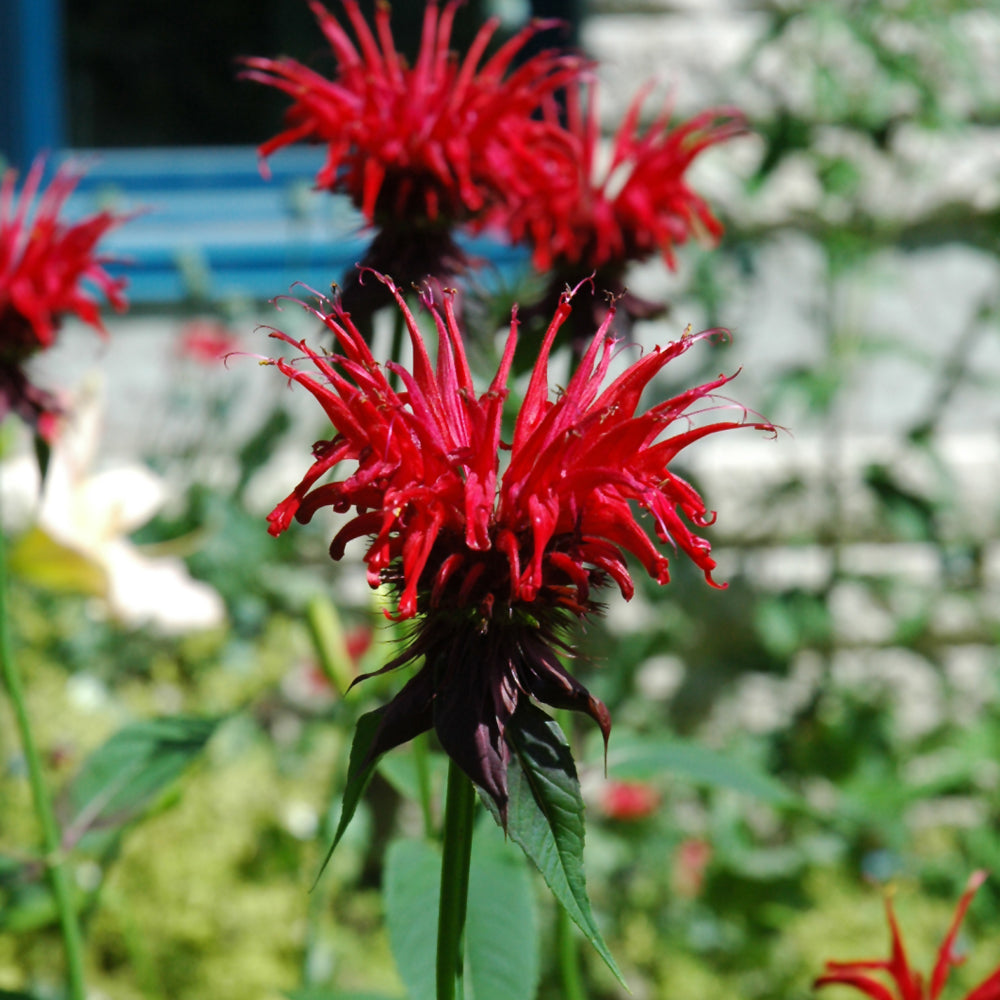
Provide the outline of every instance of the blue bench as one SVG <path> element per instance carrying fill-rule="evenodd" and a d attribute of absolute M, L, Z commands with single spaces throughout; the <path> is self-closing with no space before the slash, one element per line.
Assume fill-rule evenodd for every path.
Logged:
<path fill-rule="evenodd" d="M 262 177 L 254 147 L 117 149 L 77 150 L 60 154 L 55 160 L 81 159 L 88 168 L 68 206 L 69 218 L 107 207 L 123 213 L 141 207 L 144 213 L 108 234 L 101 244 L 102 252 L 121 259 L 108 269 L 129 276 L 129 300 L 135 304 L 175 303 L 188 299 L 221 301 L 232 297 L 267 299 L 286 292 L 296 281 L 324 291 L 360 260 L 371 237 L 359 215 L 345 198 L 313 190 L 313 178 L 324 157 L 322 148 L 303 146 L 282 150 L 269 159 L 270 179 Z M 523 264 L 525 253 L 487 238 L 464 241 L 470 250 L 506 270 Z"/>

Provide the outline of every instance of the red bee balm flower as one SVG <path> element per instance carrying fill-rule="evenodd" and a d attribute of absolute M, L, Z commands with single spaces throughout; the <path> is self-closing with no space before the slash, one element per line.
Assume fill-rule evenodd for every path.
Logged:
<path fill-rule="evenodd" d="M 534 263 L 540 270 L 573 267 L 592 271 L 661 253 L 669 266 L 674 267 L 673 248 L 699 232 L 718 238 L 723 228 L 706 203 L 689 185 L 684 175 L 698 155 L 707 148 L 746 132 L 743 114 L 732 108 L 710 109 L 671 129 L 669 106 L 641 133 L 639 126 L 641 108 L 652 87 L 651 83 L 638 93 L 614 137 L 608 169 L 598 172 L 597 160 L 601 135 L 597 112 L 596 84 L 586 90 L 586 109 L 582 109 L 579 89 L 568 88 L 567 114 L 572 154 L 556 162 L 544 200 L 526 207 L 511 223 L 512 235 L 518 239 L 528 236 L 534 249 Z"/>
<path fill-rule="evenodd" d="M 330 555 L 338 560 L 354 537 L 369 536 L 365 558 L 372 587 L 388 581 L 397 587 L 397 618 L 418 620 L 407 646 L 383 670 L 423 658 L 423 667 L 385 709 L 372 758 L 433 727 L 446 751 L 503 811 L 507 796 L 505 729 L 524 697 L 590 714 L 607 735 L 611 726 L 605 707 L 563 669 L 557 652 L 568 652 L 561 627 L 598 609 L 592 592 L 612 580 L 627 599 L 634 591 L 624 553 L 631 552 L 659 584 L 668 581 L 668 560 L 637 520 L 633 504 L 649 513 L 656 536 L 686 553 L 713 582 L 710 544 L 692 531 L 714 520 L 696 491 L 668 468 L 677 453 L 701 437 L 749 424 L 748 418 L 696 424 L 697 406 L 730 380 L 726 375 L 638 413 L 640 394 L 666 365 L 712 332 L 688 336 L 643 356 L 602 389 L 615 352 L 610 313 L 562 395 L 549 399 L 548 359 L 554 338 L 571 311 L 569 292 L 563 297 L 542 345 L 508 444 L 501 442 L 502 415 L 517 337 L 515 314 L 498 371 L 484 394 L 475 392 L 454 310 L 453 293 L 445 293 L 441 310 L 424 297 L 438 330 L 437 362 L 433 365 L 416 322 L 393 282 L 381 277 L 404 316 L 413 353 L 412 371 L 392 362 L 386 366 L 403 385 L 395 390 L 343 308 L 313 312 L 335 336 L 340 354 L 322 355 L 276 331 L 273 335 L 301 349 L 320 377 L 282 359 L 269 362 L 316 397 L 334 425 L 337 435 L 314 446 L 315 461 L 298 488 L 269 515 L 272 535 L 285 531 L 293 517 L 306 522 L 323 506 L 352 516 L 331 542 Z M 322 485 L 319 480 L 345 461 L 357 467 Z M 509 461 L 501 472 L 500 451 L 509 451 Z"/>
<path fill-rule="evenodd" d="M 955 941 L 962 921 L 975 893 L 987 876 L 986 871 L 976 871 L 970 878 L 959 902 L 950 928 L 939 950 L 929 984 L 925 984 L 922 975 L 910 967 L 890 898 L 886 897 L 886 909 L 891 935 L 891 957 L 885 960 L 866 960 L 846 962 L 828 961 L 824 974 L 815 981 L 815 987 L 837 983 L 852 986 L 860 992 L 876 1000 L 937 1000 L 945 984 L 951 968 L 962 963 L 965 958 L 955 952 Z M 984 981 L 965 996 L 964 1000 L 1000 1000 L 1000 967 Z M 871 972 L 886 972 L 895 986 L 895 991 L 873 977 Z"/>
<path fill-rule="evenodd" d="M 263 155 L 300 140 L 326 142 L 329 157 L 317 177 L 317 186 L 346 190 L 371 222 L 407 215 L 435 221 L 441 213 L 454 221 L 480 211 L 488 200 L 505 197 L 507 176 L 518 166 L 515 153 L 528 137 L 546 129 L 530 117 L 544 97 L 579 73 L 579 61 L 546 52 L 529 59 L 508 75 L 512 62 L 539 27 L 524 28 L 479 68 L 478 64 L 500 22 L 493 18 L 481 28 L 461 64 L 448 51 L 457 2 L 448 3 L 442 14 L 434 1 L 427 4 L 416 65 L 408 67 L 393 45 L 388 4 L 376 4 L 376 41 L 354 0 L 342 0 L 358 40 L 357 48 L 335 18 L 316 0 L 309 3 L 337 59 L 338 71 L 331 81 L 292 59 L 248 58 L 246 77 L 281 89 L 295 100 L 286 117 L 290 127 L 260 147 Z"/>
<path fill-rule="evenodd" d="M 327 160 L 315 179 L 318 187 L 347 192 L 369 222 L 382 227 L 365 257 L 366 266 L 391 272 L 403 286 L 430 275 L 446 281 L 466 267 L 465 256 L 449 235 L 451 226 L 463 222 L 484 222 L 486 208 L 509 204 L 516 193 L 534 189 L 543 170 L 546 148 L 566 141 L 562 130 L 534 116 L 544 98 L 579 74 L 580 59 L 552 53 L 536 54 L 511 71 L 512 63 L 543 23 L 523 29 L 480 66 L 499 21 L 493 18 L 480 29 L 461 63 L 448 51 L 458 0 L 440 9 L 435 1 L 426 5 L 418 54 L 414 66 L 407 66 L 391 38 L 389 5 L 376 3 L 374 35 L 354 0 L 342 0 L 357 45 L 329 11 L 314 0 L 309 4 L 336 58 L 336 72 L 332 80 L 291 59 L 247 58 L 244 77 L 282 90 L 294 100 L 285 117 L 289 127 L 259 148 L 263 156 L 303 139 L 327 144 Z M 374 285 L 362 286 L 349 274 L 344 299 L 357 320 L 385 302 L 370 300 Z"/>
<path fill-rule="evenodd" d="M 69 167 L 61 167 L 40 199 L 32 218 L 28 211 L 39 187 L 45 163 L 37 159 L 28 174 L 18 203 L 14 193 L 16 171 L 6 171 L 0 190 L 0 419 L 12 410 L 48 435 L 56 406 L 52 395 L 30 384 L 21 366 L 32 354 L 51 347 L 65 314 L 72 314 L 104 334 L 96 300 L 87 291 L 83 282 L 94 284 L 119 311 L 127 306 L 122 292 L 125 279 L 112 279 L 103 266 L 105 261 L 95 253 L 96 245 L 106 232 L 126 219 L 105 211 L 70 225 L 59 220 L 59 215 L 81 176 Z"/>
<path fill-rule="evenodd" d="M 550 157 L 548 171 L 536 175 L 537 188 L 532 198 L 526 198 L 498 219 L 515 241 L 527 241 L 532 248 L 533 263 L 540 271 L 554 271 L 543 310 L 549 310 L 563 286 L 589 273 L 596 273 L 597 285 L 620 297 L 620 308 L 629 319 L 650 317 L 663 313 L 665 306 L 627 292 L 624 282 L 626 265 L 661 253 L 670 268 L 675 266 L 674 249 L 695 234 L 718 238 L 723 227 L 706 202 L 693 190 L 685 176 L 693 161 L 707 148 L 746 132 L 743 114 L 731 108 L 710 109 L 671 129 L 669 106 L 643 131 L 639 127 L 640 110 L 653 85 L 646 85 L 635 98 L 611 143 L 610 160 L 604 170 L 598 166 L 601 134 L 597 111 L 597 87 L 592 83 L 585 88 L 567 87 L 567 152 Z M 595 302 L 592 320 L 599 322 L 604 313 L 602 300 Z M 556 111 L 548 107 L 548 117 L 552 121 Z"/>
<path fill-rule="evenodd" d="M 309 3 L 337 59 L 337 74 L 331 81 L 293 59 L 247 58 L 245 77 L 280 89 L 295 100 L 286 117 L 290 127 L 260 147 L 264 156 L 301 139 L 327 143 L 328 158 L 317 176 L 317 186 L 347 191 L 369 221 L 385 222 L 402 217 L 459 221 L 480 212 L 487 203 L 506 199 L 511 174 L 520 168 L 524 144 L 553 129 L 530 117 L 545 97 L 577 75 L 580 61 L 548 52 L 533 56 L 508 75 L 511 63 L 542 24 L 522 30 L 481 66 L 477 66 L 499 24 L 494 18 L 481 28 L 461 64 L 448 51 L 457 2 L 450 2 L 441 13 L 435 1 L 426 6 L 418 58 L 411 69 L 394 48 L 388 4 L 375 5 L 376 41 L 355 0 L 342 2 L 358 40 L 357 48 L 337 21 L 318 1 Z"/>

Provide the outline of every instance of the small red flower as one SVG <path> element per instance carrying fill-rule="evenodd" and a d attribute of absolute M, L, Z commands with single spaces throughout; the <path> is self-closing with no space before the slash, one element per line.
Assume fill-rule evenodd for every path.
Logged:
<path fill-rule="evenodd" d="M 959 928 L 974 895 L 987 876 L 986 871 L 977 871 L 969 878 L 966 889 L 959 901 L 952 923 L 939 950 L 929 983 L 925 983 L 921 974 L 910 967 L 890 898 L 886 896 L 886 907 L 891 936 L 891 957 L 885 960 L 866 960 L 847 962 L 827 961 L 824 974 L 813 983 L 817 987 L 837 983 L 851 986 L 874 1000 L 937 1000 L 946 982 L 951 968 L 962 963 L 965 957 L 955 952 L 955 942 Z M 966 995 L 964 1000 L 1000 1000 L 1000 967 Z M 871 972 L 885 972 L 895 987 L 895 992 L 882 982 L 872 976 Z"/>
<path fill-rule="evenodd" d="M 86 286 L 95 286 L 119 312 L 125 308 L 124 279 L 113 279 L 104 268 L 106 260 L 96 254 L 96 245 L 106 232 L 126 219 L 105 211 L 69 225 L 58 218 L 81 175 L 70 166 L 61 167 L 40 197 L 32 215 L 31 206 L 39 188 L 45 162 L 38 158 L 29 171 L 18 201 L 15 195 L 16 170 L 6 171 L 0 190 L 0 419 L 12 410 L 45 432 L 50 427 L 56 405 L 52 395 L 30 383 L 21 366 L 32 354 L 51 347 L 64 316 L 71 314 L 105 334 L 97 301 Z"/>
<path fill-rule="evenodd" d="M 245 77 L 280 89 L 294 100 L 287 114 L 288 128 L 260 147 L 263 156 L 303 139 L 327 144 L 328 158 L 317 176 L 317 187 L 346 191 L 370 222 L 385 224 L 401 218 L 434 222 L 442 217 L 452 223 L 473 217 L 489 204 L 505 201 L 527 146 L 553 129 L 531 117 L 544 98 L 579 73 L 579 60 L 550 53 L 535 54 L 511 71 L 515 59 L 542 24 L 524 29 L 480 65 L 499 22 L 493 18 L 480 29 L 462 62 L 448 49 L 458 0 L 451 0 L 441 12 L 435 0 L 426 5 L 418 57 L 410 68 L 394 46 L 388 4 L 376 3 L 374 35 L 354 0 L 341 0 L 357 40 L 356 45 L 330 12 L 314 0 L 309 4 L 335 56 L 337 68 L 332 80 L 291 59 L 247 58 Z"/>
<path fill-rule="evenodd" d="M 650 538 L 635 509 L 643 509 L 658 540 L 681 550 L 703 570 L 710 583 L 715 565 L 708 542 L 694 533 L 714 520 L 694 488 L 669 468 L 679 451 L 703 436 L 750 424 L 744 411 L 734 420 L 698 423 L 697 417 L 713 410 L 727 375 L 639 411 L 639 398 L 659 371 L 713 331 L 685 337 L 638 359 L 605 387 L 617 344 L 609 332 L 613 308 L 564 391 L 552 400 L 547 361 L 554 339 L 572 310 L 566 293 L 547 331 L 508 444 L 501 441 L 503 413 L 519 326 L 514 316 L 499 369 L 485 393 L 475 392 L 451 293 L 444 293 L 442 310 L 425 298 L 438 332 L 437 362 L 433 364 L 419 328 L 399 291 L 382 277 L 403 315 L 414 357 L 412 371 L 392 362 L 386 366 L 403 386 L 395 390 L 349 317 L 339 306 L 313 312 L 335 337 L 339 354 L 322 355 L 276 331 L 273 335 L 295 345 L 318 372 L 318 377 L 283 359 L 270 362 L 314 395 L 333 424 L 337 435 L 314 446 L 314 463 L 300 484 L 270 515 L 270 531 L 277 536 L 294 518 L 306 523 L 322 507 L 350 516 L 329 547 L 332 558 L 340 559 L 349 540 L 365 536 L 369 584 L 396 586 L 396 617 L 418 621 L 406 648 L 382 670 L 423 658 L 423 667 L 385 710 L 374 756 L 434 726 L 446 751 L 503 809 L 506 799 L 506 727 L 523 697 L 588 713 L 609 733 L 607 709 L 561 667 L 557 652 L 569 650 L 560 634 L 565 623 L 597 610 L 593 592 L 611 580 L 628 599 L 634 592 L 625 553 L 632 553 L 658 583 L 668 582 L 668 558 Z"/>
<path fill-rule="evenodd" d="M 656 789 L 647 784 L 639 782 L 611 782 L 605 787 L 601 802 L 603 811 L 611 819 L 624 822 L 632 822 L 646 818 L 654 813 L 659 806 L 660 798 Z"/>
<path fill-rule="evenodd" d="M 211 365 L 239 349 L 240 341 L 236 334 L 220 321 L 212 318 L 198 318 L 185 323 L 181 329 L 177 346 L 177 351 L 180 356 L 204 365 Z"/>

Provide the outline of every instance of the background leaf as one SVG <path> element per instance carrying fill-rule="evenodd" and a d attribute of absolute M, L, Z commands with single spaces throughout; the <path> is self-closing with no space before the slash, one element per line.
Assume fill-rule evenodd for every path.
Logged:
<path fill-rule="evenodd" d="M 384 883 L 384 899 L 386 919 L 392 951 L 399 974 L 407 989 L 410 1000 L 434 1000 L 436 993 L 436 945 L 440 887 L 441 853 L 437 846 L 422 840 L 400 839 L 390 844 L 385 860 Z"/>
<path fill-rule="evenodd" d="M 135 817 L 187 768 L 203 749 L 221 720 L 178 716 L 134 723 L 123 728 L 89 756 L 68 789 L 72 819 L 69 826 L 88 830 L 97 826 L 123 823 Z"/>
<path fill-rule="evenodd" d="M 524 855 L 502 836 L 501 829 L 487 820 L 476 825 L 473 845 L 466 930 L 466 977 L 475 1000 L 531 1000 L 536 994 L 540 970 L 538 919 L 532 879 Z"/>
<path fill-rule="evenodd" d="M 9 566 L 11 573 L 39 587 L 57 593 L 69 593 L 101 597 L 106 595 L 108 586 L 106 574 L 102 567 L 78 551 L 60 543 L 39 527 L 34 526 L 19 537 L 12 547 L 9 559 Z"/>
<path fill-rule="evenodd" d="M 465 977 L 468 995 L 478 1000 L 531 1000 L 535 995 L 539 979 L 538 922 L 530 874 L 523 856 L 505 841 L 499 829 L 492 823 L 477 824 L 473 839 L 466 931 Z M 441 850 L 427 841 L 399 840 L 390 845 L 385 868 L 385 910 L 391 945 L 397 968 L 412 1000 L 435 1000 L 435 983 L 437 925 L 440 887 Z"/>
<path fill-rule="evenodd" d="M 743 760 L 711 749 L 699 743 L 676 738 L 640 735 L 618 737 L 617 733 L 610 746 L 607 758 L 607 774 L 617 779 L 642 781 L 667 776 L 706 785 L 733 789 L 777 805 L 788 805 L 798 801 L 792 792 L 778 780 Z"/>
<path fill-rule="evenodd" d="M 400 1000 L 400 998 L 365 992 L 343 992 L 326 988 L 306 988 L 285 993 L 288 1000 Z M 4 995 L 0 994 L 0 1000 L 2 1000 Z"/>

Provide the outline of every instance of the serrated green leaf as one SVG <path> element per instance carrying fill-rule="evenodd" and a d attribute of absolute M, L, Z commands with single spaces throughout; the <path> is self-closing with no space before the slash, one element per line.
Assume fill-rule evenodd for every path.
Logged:
<path fill-rule="evenodd" d="M 339 820 L 333 841 L 324 858 L 317 875 L 317 882 L 321 876 L 355 813 L 363 793 L 378 763 L 379 757 L 369 761 L 369 753 L 381 720 L 382 710 L 376 710 L 360 716 L 356 724 L 350 755 L 347 779 L 343 795 Z"/>
<path fill-rule="evenodd" d="M 480 824 L 474 832 L 465 933 L 465 978 L 468 994 L 478 1000 L 531 1000 L 537 990 L 539 967 L 537 917 L 530 877 L 523 857 L 506 842 L 496 827 Z M 384 903 L 391 946 L 399 974 L 407 988 L 409 1000 L 433 1000 L 436 996 L 436 956 L 441 867 L 441 850 L 427 841 L 399 840 L 391 844 L 385 860 Z"/>
<path fill-rule="evenodd" d="M 126 726 L 90 755 L 71 784 L 68 792 L 72 818 L 68 827 L 80 833 L 98 826 L 119 825 L 137 816 L 173 781 L 188 767 L 203 749 L 221 720 L 178 716 L 137 722 Z"/>
<path fill-rule="evenodd" d="M 789 805 L 797 801 L 793 793 L 778 780 L 741 760 L 710 749 L 692 741 L 652 736 L 625 736 L 613 739 L 607 755 L 607 772 L 609 776 L 623 780 L 647 780 L 657 777 L 668 776 L 706 785 L 733 789 L 777 805 Z"/>
<path fill-rule="evenodd" d="M 550 889 L 622 985 L 627 986 L 603 939 L 592 914 L 583 870 L 584 808 L 575 766 L 568 746 L 556 722 L 530 703 L 521 703 L 507 730 L 507 738 L 513 750 L 508 768 L 508 803 L 507 832 L 539 870 Z"/>

